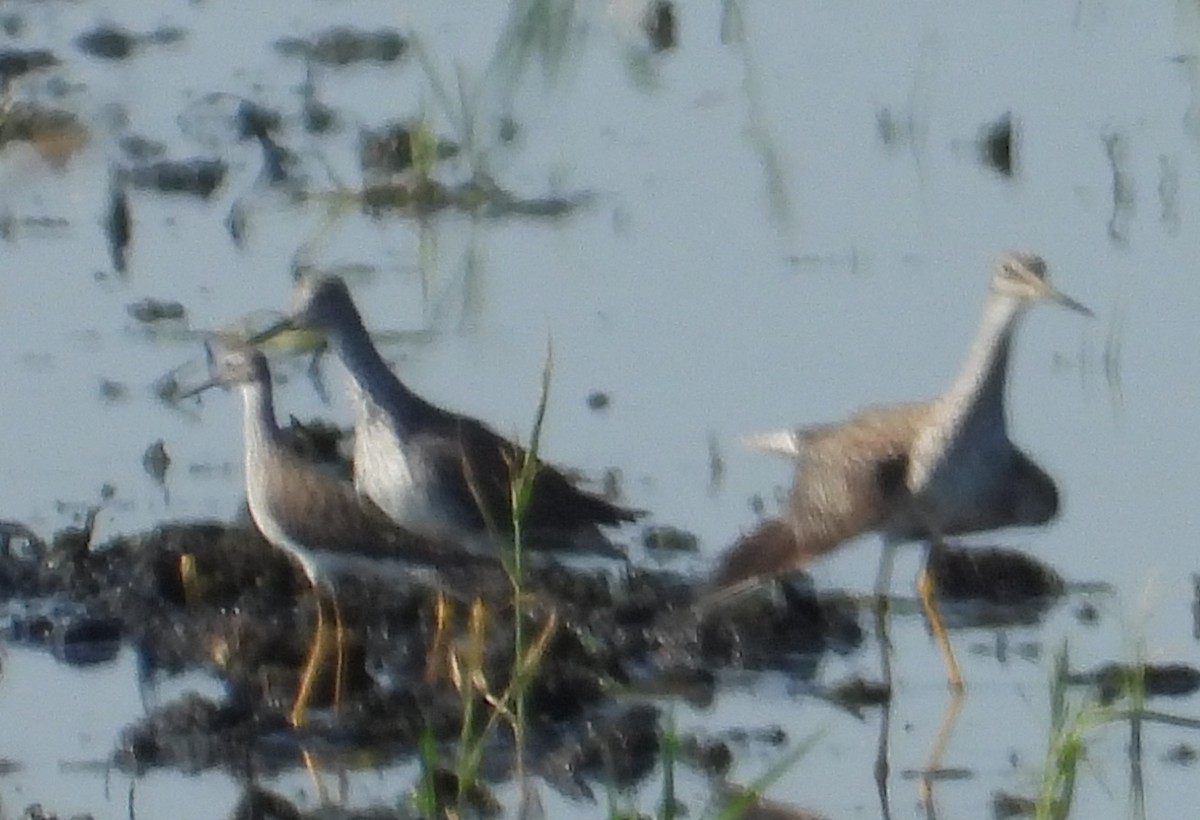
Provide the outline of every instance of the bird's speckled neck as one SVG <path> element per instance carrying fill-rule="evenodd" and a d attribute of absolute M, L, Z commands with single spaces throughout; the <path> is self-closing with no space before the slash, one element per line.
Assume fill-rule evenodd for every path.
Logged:
<path fill-rule="evenodd" d="M 1012 336 L 1027 305 L 1020 300 L 1000 293 L 992 293 L 986 303 L 982 322 L 958 376 L 939 400 L 944 413 L 942 423 L 959 429 L 985 427 L 1006 435 L 1007 423 L 1004 398 Z"/>
<path fill-rule="evenodd" d="M 335 352 L 349 372 L 351 380 L 351 392 L 360 417 L 382 409 L 402 431 L 417 424 L 426 407 L 426 403 L 404 385 L 391 370 L 374 345 L 356 309 L 351 305 L 339 324 L 330 334 L 330 340 Z"/>
<path fill-rule="evenodd" d="M 255 380 L 238 385 L 242 394 L 245 453 L 245 469 L 248 477 L 263 469 L 263 464 L 272 447 L 276 446 L 279 432 L 274 411 L 272 390 L 269 382 Z"/>

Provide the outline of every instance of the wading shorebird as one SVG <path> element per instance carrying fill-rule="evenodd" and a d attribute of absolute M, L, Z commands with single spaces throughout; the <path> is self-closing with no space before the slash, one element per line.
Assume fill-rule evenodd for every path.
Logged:
<path fill-rule="evenodd" d="M 391 371 L 375 347 L 342 278 L 327 275 L 306 277 L 297 282 L 291 315 L 251 340 L 255 344 L 288 329 L 307 329 L 325 336 L 350 375 L 349 390 L 355 408 L 354 481 L 356 488 L 400 525 L 412 531 L 477 544 L 512 532 L 512 485 L 514 473 L 527 460 L 525 451 L 477 419 L 435 406 L 414 393 Z M 522 523 L 529 547 L 575 549 L 624 558 L 598 529 L 634 521 L 645 512 L 622 507 L 577 487 L 562 471 L 540 463 Z"/>
<path fill-rule="evenodd" d="M 771 529 L 771 538 L 753 532 L 733 546 L 716 572 L 716 587 L 729 590 L 793 571 L 858 535 L 877 530 L 884 538 L 885 550 L 876 591 L 880 595 L 895 542 L 927 539 L 931 549 L 940 549 L 944 536 L 1022 525 L 1041 525 L 1052 519 L 1058 511 L 1058 493 L 1053 479 L 1009 439 L 1004 401 L 1005 383 L 1013 334 L 1027 308 L 1039 302 L 1054 303 L 1091 317 L 1091 311 L 1047 283 L 1045 261 L 1034 254 L 1008 253 L 996 264 L 981 324 L 958 377 L 942 395 L 928 402 L 867 408 L 846 421 L 748 437 L 748 445 L 783 454 L 799 462 L 796 476 L 782 516 L 788 527 Z M 922 601 L 942 651 L 953 688 L 962 689 L 961 678 L 935 605 L 932 578 L 923 570 L 919 586 Z"/>
<path fill-rule="evenodd" d="M 222 351 L 213 360 L 212 380 L 185 393 L 192 396 L 218 384 L 241 390 L 243 405 L 244 465 L 247 500 L 252 520 L 269 543 L 291 556 L 301 566 L 317 597 L 317 628 L 290 719 L 293 726 L 302 725 L 320 666 L 327 652 L 324 601 L 326 595 L 334 607 L 340 686 L 343 634 L 334 585 L 339 574 L 358 574 L 416 582 L 440 591 L 474 589 L 485 583 L 498 585 L 508 583 L 498 562 L 465 552 L 455 544 L 439 543 L 399 527 L 370 501 L 361 497 L 349 482 L 337 480 L 291 452 L 285 445 L 274 412 L 270 374 L 264 354 L 248 347 Z"/>

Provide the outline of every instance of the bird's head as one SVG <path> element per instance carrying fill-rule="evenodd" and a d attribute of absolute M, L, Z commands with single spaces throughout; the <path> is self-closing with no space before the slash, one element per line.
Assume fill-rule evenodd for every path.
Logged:
<path fill-rule="evenodd" d="M 1010 298 L 1027 305 L 1043 302 L 1057 304 L 1087 316 L 1094 315 L 1090 309 L 1053 287 L 1047 280 L 1047 267 L 1044 259 L 1034 254 L 1025 252 L 1009 252 L 1000 258 L 996 265 L 991 282 L 991 292 Z"/>
<path fill-rule="evenodd" d="M 210 378 L 205 382 L 182 393 L 180 399 L 197 395 L 215 386 L 233 387 L 252 384 L 269 384 L 270 376 L 265 355 L 259 349 L 239 345 L 214 349 L 212 344 L 206 342 L 206 352 L 208 360 Z"/>
<path fill-rule="evenodd" d="M 293 294 L 289 319 L 291 327 L 328 333 L 339 327 L 357 312 L 348 288 L 343 279 L 339 275 L 307 275 L 297 282 Z"/>

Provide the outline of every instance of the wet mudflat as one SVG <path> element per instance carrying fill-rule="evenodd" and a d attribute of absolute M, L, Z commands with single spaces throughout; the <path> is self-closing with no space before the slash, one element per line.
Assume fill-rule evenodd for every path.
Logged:
<path fill-rule="evenodd" d="M 1193 489 L 1200 477 L 1195 384 L 1197 104 L 1200 10 L 1194 3 L 1141 7 L 923 9 L 548 4 L 413 8 L 371 3 L 157 9 L 42 3 L 3 11 L 0 230 L 7 268 L 0 291 L 4 497 L 2 711 L 10 728 L 0 752 L 0 815 L 189 817 L 420 814 L 418 795 L 451 793 L 464 704 L 450 661 L 476 656 L 494 694 L 511 676 L 513 605 L 504 594 L 456 603 L 447 643 L 435 639 L 436 602 L 429 591 L 352 580 L 341 595 L 349 636 L 342 702 L 332 709 L 333 675 L 320 679 L 312 723 L 297 732 L 286 723 L 316 612 L 303 578 L 242 519 L 239 414 L 232 397 L 175 402 L 179 388 L 205 375 L 201 339 L 236 320 L 258 329 L 285 307 L 294 273 L 317 269 L 345 276 L 387 358 L 418 393 L 521 437 L 530 429 L 549 338 L 554 364 L 542 454 L 651 513 L 651 522 L 614 533 L 631 564 L 531 568 L 530 636 L 552 624 L 530 695 L 525 764 L 547 816 L 661 813 L 665 781 L 694 817 L 783 762 L 760 811 L 796 806 L 826 817 L 1008 816 L 1078 761 L 1071 817 L 1177 816 L 1194 802 L 1196 640 Z M 967 687 L 957 713 L 913 591 L 922 550 L 902 548 L 883 630 L 870 597 L 879 539 L 863 538 L 786 584 L 698 614 L 708 574 L 722 552 L 778 509 L 791 467 L 738 446 L 745 432 L 836 420 L 867 404 L 928 398 L 944 387 L 963 356 L 983 299 L 989 263 L 1010 246 L 1045 255 L 1054 281 L 1098 313 L 1089 325 L 1039 313 L 1019 333 L 1009 391 L 1012 437 L 1059 480 L 1063 512 L 1050 528 L 992 534 L 934 567 Z M 337 367 L 276 351 L 280 417 L 348 424 Z M 471 806 L 512 815 L 521 801 L 511 731 L 494 732 Z M 917 796 L 946 714 L 955 718 L 926 802 Z"/>
<path fill-rule="evenodd" d="M 5 557 L 5 594 L 27 606 L 12 606 L 8 634 L 13 644 L 40 648 L 77 669 L 110 662 L 124 643 L 137 651 L 139 681 L 145 686 L 199 669 L 222 680 L 224 693 L 215 699 L 191 693 L 150 711 L 123 731 L 110 763 L 122 771 L 139 774 L 163 768 L 192 772 L 213 768 L 270 773 L 300 765 L 304 751 L 367 755 L 376 766 L 417 753 L 424 738 L 447 743 L 462 733 L 464 698 L 480 695 L 452 669 L 472 670 L 503 689 L 512 675 L 513 611 L 507 589 L 481 592 L 463 629 L 448 625 L 445 639 L 437 636 L 435 593 L 428 589 L 402 589 L 379 579 L 355 579 L 338 585 L 347 634 L 342 681 L 336 684 L 333 662 L 318 680 L 315 707 L 330 707 L 331 714 L 294 731 L 286 721 L 316 620 L 306 584 L 285 556 L 272 549 L 251 526 L 171 525 L 88 549 L 82 532 L 68 531 L 48 545 L 29 543 Z M 632 569 L 616 574 L 571 570 L 555 565 L 530 570 L 526 593 L 538 602 L 525 615 L 545 637 L 544 656 L 526 698 L 534 735 L 525 764 L 566 795 L 593 798 L 591 780 L 626 787 L 649 774 L 658 759 L 660 709 L 637 694 L 683 692 L 693 702 L 712 703 L 718 669 L 780 669 L 809 682 L 824 651 L 851 652 L 862 642 L 853 603 L 839 594 L 817 595 L 810 589 L 726 605 L 711 613 L 694 609 L 702 589 L 673 573 Z M 503 741 L 487 763 L 495 778 L 512 775 Z M 720 770 L 729 762 L 718 740 L 713 755 Z M 850 708 L 858 705 L 849 688 L 840 695 Z"/>

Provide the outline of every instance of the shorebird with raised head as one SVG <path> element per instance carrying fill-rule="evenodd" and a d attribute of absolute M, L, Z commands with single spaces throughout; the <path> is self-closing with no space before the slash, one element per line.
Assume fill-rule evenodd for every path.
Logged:
<path fill-rule="evenodd" d="M 297 282 L 290 316 L 251 340 L 258 343 L 286 329 L 307 329 L 324 335 L 349 374 L 349 390 L 355 409 L 354 480 L 356 488 L 400 525 L 417 532 L 476 543 L 512 533 L 512 473 L 525 463 L 526 452 L 477 419 L 438 407 L 415 394 L 392 372 L 372 342 L 345 282 L 335 275 L 310 275 Z M 623 555 L 598 529 L 634 521 L 644 512 L 623 507 L 577 487 L 563 472 L 547 464 L 539 464 L 522 526 L 531 548 L 575 549 L 615 556 Z"/>
<path fill-rule="evenodd" d="M 929 402 L 867 408 L 846 421 L 750 437 L 750 446 L 786 455 L 799 464 L 781 519 L 789 526 L 755 530 L 732 547 L 715 574 L 716 587 L 726 590 L 794 571 L 858 535 L 874 531 L 881 533 L 886 544 L 877 589 L 888 578 L 893 544 L 908 540 L 928 540 L 932 549 L 939 549 L 944 537 L 1011 526 L 1045 524 L 1057 514 L 1060 499 L 1053 479 L 1009 439 L 1005 402 L 1005 387 L 1013 335 L 1028 307 L 1038 303 L 1054 303 L 1090 317 L 1091 311 L 1048 284 L 1045 260 L 1031 253 L 1004 254 L 995 267 L 980 327 L 959 375 L 945 392 Z M 961 677 L 935 605 L 933 579 L 923 571 L 919 586 L 921 599 L 941 647 L 953 688 L 962 689 Z"/>
<path fill-rule="evenodd" d="M 216 384 L 239 389 L 242 394 L 245 484 L 249 509 L 254 523 L 269 543 L 288 554 L 300 565 L 317 596 L 318 625 L 290 719 L 294 726 L 302 725 L 317 675 L 327 650 L 323 593 L 328 596 L 335 609 L 340 666 L 343 634 L 336 602 L 335 578 L 344 573 L 388 577 L 398 581 L 412 581 L 442 591 L 449 588 L 460 594 L 471 594 L 483 583 L 504 590 L 507 579 L 497 561 L 466 552 L 455 544 L 440 542 L 399 527 L 369 500 L 361 497 L 349 482 L 337 480 L 291 452 L 282 439 L 274 411 L 270 374 L 264 354 L 249 347 L 223 351 L 212 359 L 212 380 L 187 392 L 192 396 Z"/>

